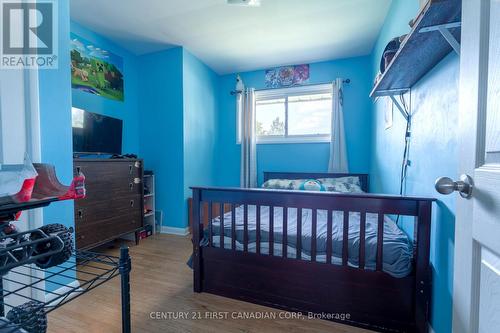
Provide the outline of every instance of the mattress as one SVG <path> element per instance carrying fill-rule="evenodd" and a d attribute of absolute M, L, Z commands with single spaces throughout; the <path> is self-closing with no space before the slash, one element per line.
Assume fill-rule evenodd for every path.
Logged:
<path fill-rule="evenodd" d="M 386 215 L 384 224 L 383 265 L 383 271 L 394 277 L 401 278 L 410 274 L 412 270 L 413 245 L 405 233 Z M 375 270 L 376 264 L 378 215 L 366 213 L 365 250 L 365 270 Z M 348 247 L 348 265 L 352 267 L 359 267 L 360 225 L 360 213 L 350 211 L 349 216 Z M 339 266 L 342 262 L 343 224 L 343 212 L 336 211 L 332 213 L 332 264 Z M 317 209 L 316 262 L 326 262 L 327 227 L 327 211 Z M 312 210 L 308 209 L 302 209 L 302 229 L 301 256 L 303 260 L 311 260 Z M 287 243 L 287 257 L 296 258 L 297 230 L 297 208 L 288 208 Z M 283 256 L 282 250 L 283 230 L 283 207 L 274 207 L 274 256 Z M 261 206 L 260 254 L 269 254 L 269 223 L 270 211 L 269 207 Z M 256 253 L 256 206 L 248 205 L 248 251 Z M 244 217 L 243 206 L 239 206 L 235 208 L 236 240 L 236 249 L 243 251 Z M 224 248 L 231 248 L 231 228 L 232 212 L 224 214 Z M 218 217 L 212 220 L 212 236 L 213 246 L 220 247 L 220 218 Z"/>

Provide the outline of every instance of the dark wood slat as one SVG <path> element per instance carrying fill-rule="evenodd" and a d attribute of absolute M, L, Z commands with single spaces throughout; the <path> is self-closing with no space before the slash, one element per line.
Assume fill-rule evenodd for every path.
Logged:
<path fill-rule="evenodd" d="M 365 245 L 366 235 L 366 212 L 360 212 L 360 232 L 359 253 L 359 267 L 360 269 L 364 269 L 365 265 L 365 253 L 366 249 Z"/>
<path fill-rule="evenodd" d="M 220 229 L 220 248 L 224 248 L 224 208 L 224 203 L 222 202 L 218 205 L 220 205 L 219 211 Z"/>
<path fill-rule="evenodd" d="M 288 227 L 288 209 L 287 207 L 283 207 L 283 227 L 282 238 L 283 236 L 282 243 L 282 253 L 284 258 L 287 258 L 287 247 Z"/>
<path fill-rule="evenodd" d="M 248 205 L 245 204 L 244 207 L 244 226 L 243 243 L 244 251 L 247 252 L 248 250 L 248 209 Z"/>
<path fill-rule="evenodd" d="M 235 204 L 231 204 L 231 226 L 232 234 L 231 239 L 232 237 L 232 242 L 231 246 L 233 251 L 236 250 L 236 230 L 235 211 Z"/>
<path fill-rule="evenodd" d="M 332 211 L 328 209 L 327 218 L 327 233 L 326 252 L 326 262 L 327 264 L 331 264 L 332 250 L 332 222 Z"/>
<path fill-rule="evenodd" d="M 258 205 L 256 207 L 256 253 L 259 254 L 260 254 L 261 230 L 261 207 L 262 206 Z"/>
<path fill-rule="evenodd" d="M 202 259 L 201 259 L 203 250 L 200 245 L 200 241 L 203 236 L 203 226 L 201 223 L 200 208 L 201 210 L 200 202 L 201 204 L 201 190 L 193 190 L 193 290 L 198 293 L 202 292 L 202 273 L 201 269 L 202 265 Z"/>
<path fill-rule="evenodd" d="M 213 226 L 212 221 L 213 217 L 212 208 L 212 201 L 208 202 L 208 220 L 209 226 L 208 224 L 209 238 L 209 246 L 212 247 L 213 245 Z"/>
<path fill-rule="evenodd" d="M 342 252 L 342 264 L 343 266 L 347 266 L 348 262 L 348 241 L 349 221 L 349 211 L 344 211 L 343 214 L 343 231 Z"/>
<path fill-rule="evenodd" d="M 301 259 L 302 249 L 302 209 L 300 206 L 297 210 L 297 231 L 296 250 L 296 257 L 297 259 Z"/>
<path fill-rule="evenodd" d="M 317 210 L 313 208 L 312 212 L 312 216 L 311 235 L 311 261 L 314 262 L 316 261 L 317 237 Z"/>
<path fill-rule="evenodd" d="M 270 206 L 269 209 L 269 255 L 273 256 L 274 254 L 274 206 Z"/>
<path fill-rule="evenodd" d="M 384 214 L 379 212 L 378 216 L 377 237 L 377 247 L 376 266 L 376 270 L 378 271 L 382 271 L 383 269 L 383 241 L 384 219 Z"/>

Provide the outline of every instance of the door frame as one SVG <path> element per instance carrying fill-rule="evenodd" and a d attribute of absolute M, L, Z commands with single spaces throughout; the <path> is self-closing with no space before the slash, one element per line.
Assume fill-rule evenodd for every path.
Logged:
<path fill-rule="evenodd" d="M 485 138 L 487 108 L 486 97 L 487 93 L 489 44 L 489 18 L 490 0 L 462 0 L 462 23 L 460 69 L 458 151 L 459 155 L 459 174 L 474 175 L 474 170 L 484 163 Z M 454 333 L 468 333 L 477 326 L 478 320 L 475 309 L 477 308 L 479 299 L 479 282 L 479 265 L 472 266 L 474 262 L 478 263 L 481 256 L 479 245 L 472 240 L 473 218 L 473 199 L 459 199 L 456 205 L 453 295 L 453 320 L 452 325 Z M 468 285 L 477 287 L 470 290 L 465 290 L 456 286 Z"/>
<path fill-rule="evenodd" d="M 24 107 L 24 137 L 25 145 L 24 149 L 28 154 L 33 162 L 41 162 L 41 142 L 40 119 L 39 96 L 39 83 L 38 70 L 34 69 L 30 70 L 22 70 L 4 69 L 3 74 L 16 75 L 23 95 L 21 103 Z M 31 229 L 37 228 L 43 225 L 43 211 L 41 208 L 23 212 L 23 216 L 26 223 L 26 228 Z M 44 273 L 38 270 L 29 269 L 29 276 L 21 282 L 28 284 L 38 282 L 39 278 L 43 278 Z M 45 291 L 32 288 L 28 293 L 32 298 L 45 301 Z M 6 157 L 5 154 L 10 154 L 4 150 L 4 144 L 9 144 L 0 134 L 0 162 L 4 161 Z M 2 116 L 2 100 L 5 101 L 5 97 L 0 96 L 0 128 L 5 125 L 1 122 L 7 120 Z M 27 300 L 21 298 L 18 302 L 24 302 Z M 44 289 L 40 282 L 37 287 Z M 8 281 L 4 281 L 4 284 L 8 285 Z M 18 280 L 21 277 L 17 276 Z"/>

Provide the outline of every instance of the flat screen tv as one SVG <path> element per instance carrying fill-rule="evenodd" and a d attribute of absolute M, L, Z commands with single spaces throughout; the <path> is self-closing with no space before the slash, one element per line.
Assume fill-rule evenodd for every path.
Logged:
<path fill-rule="evenodd" d="M 123 124 L 122 120 L 89 112 L 76 108 L 72 108 L 73 153 L 117 154 L 122 154 L 122 130 Z"/>

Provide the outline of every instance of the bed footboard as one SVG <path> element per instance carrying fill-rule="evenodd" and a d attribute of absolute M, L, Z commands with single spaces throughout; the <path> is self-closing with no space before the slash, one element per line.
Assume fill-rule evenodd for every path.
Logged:
<path fill-rule="evenodd" d="M 286 310 L 307 313 L 316 313 L 316 317 L 380 331 L 417 332 L 428 332 L 428 309 L 430 301 L 431 270 L 429 266 L 431 210 L 433 199 L 367 194 L 348 194 L 317 192 L 250 189 L 193 187 L 193 251 L 194 291 L 211 293 Z M 414 261 L 411 273 L 403 277 L 394 277 L 384 271 L 384 226 L 387 216 L 414 216 Z M 376 213 L 377 223 L 375 265 L 367 267 L 369 254 L 366 249 L 366 223 L 368 213 L 372 220 Z M 356 251 L 357 265 L 352 264 L 348 245 L 350 213 L 359 213 L 359 245 Z M 326 249 L 322 261 L 318 259 L 317 236 L 319 223 L 317 219 L 319 210 L 326 214 Z M 340 250 L 334 244 L 331 236 L 335 221 L 332 217 L 335 211 L 342 213 L 342 243 Z M 261 213 L 262 209 L 269 209 L 268 233 L 265 241 L 269 248 L 265 253 L 261 248 Z M 311 211 L 310 244 L 303 244 L 302 210 Z M 219 217 L 217 229 L 213 225 L 212 204 L 220 204 L 220 212 L 224 212 L 224 205 L 229 205 L 231 209 L 229 220 Z M 288 209 L 296 210 L 296 236 L 292 249 L 290 245 Z M 274 214 L 275 209 L 282 209 L 281 232 L 279 239 L 275 239 Z M 243 234 L 237 235 L 235 211 L 238 207 L 242 213 Z M 250 240 L 249 207 L 255 212 L 256 224 L 251 225 L 256 239 Z M 208 227 L 203 227 L 202 206 L 208 202 Z M 307 258 L 302 254 L 307 247 Z M 226 229 L 225 223 L 230 223 L 230 229 Z"/>

